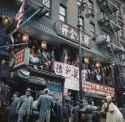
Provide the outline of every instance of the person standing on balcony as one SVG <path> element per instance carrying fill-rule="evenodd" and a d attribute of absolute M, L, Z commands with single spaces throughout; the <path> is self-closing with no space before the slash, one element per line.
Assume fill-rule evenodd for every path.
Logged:
<path fill-rule="evenodd" d="M 50 63 L 51 65 L 50 59 L 50 55 L 47 49 L 47 44 L 41 43 L 41 45 L 40 49 L 38 49 L 37 53 L 41 61 L 41 63 L 44 67 L 44 69 L 49 69 Z"/>

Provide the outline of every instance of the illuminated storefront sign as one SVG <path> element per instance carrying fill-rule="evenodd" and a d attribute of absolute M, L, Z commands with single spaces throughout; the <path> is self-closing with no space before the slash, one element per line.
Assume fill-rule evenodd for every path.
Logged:
<path fill-rule="evenodd" d="M 64 88 L 66 89 L 79 90 L 79 69 L 77 67 L 63 63 L 57 62 L 55 62 L 54 65 L 54 70 L 57 75 L 60 75 L 65 77 L 65 81 Z M 98 94 L 104 96 L 105 96 L 109 95 L 114 96 L 114 88 L 106 86 L 93 83 L 89 82 L 85 82 L 85 74 L 86 73 L 82 72 L 82 78 L 83 82 L 82 86 L 84 91 L 86 92 Z"/>

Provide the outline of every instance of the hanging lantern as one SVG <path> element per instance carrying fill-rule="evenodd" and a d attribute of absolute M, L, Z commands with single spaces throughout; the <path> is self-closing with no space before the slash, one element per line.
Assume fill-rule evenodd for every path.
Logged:
<path fill-rule="evenodd" d="M 42 41 L 41 45 L 42 49 L 46 49 L 47 47 L 47 42 L 46 41 Z"/>
<path fill-rule="evenodd" d="M 27 42 L 29 39 L 29 35 L 26 33 L 25 32 L 22 36 L 22 40 L 23 42 Z"/>
<path fill-rule="evenodd" d="M 100 68 L 101 67 L 101 63 L 99 62 L 97 62 L 96 65 L 97 68 Z"/>
<path fill-rule="evenodd" d="M 84 60 L 85 63 L 88 64 L 89 64 L 89 58 L 85 57 Z"/>
<path fill-rule="evenodd" d="M 10 22 L 10 21 L 9 17 L 3 17 L 3 21 L 4 25 L 8 25 Z"/>

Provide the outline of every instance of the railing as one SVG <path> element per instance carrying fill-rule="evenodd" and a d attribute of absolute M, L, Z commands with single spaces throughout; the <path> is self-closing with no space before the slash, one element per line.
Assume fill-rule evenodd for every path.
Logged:
<path fill-rule="evenodd" d="M 104 23 L 106 21 L 110 21 L 108 22 L 114 25 L 119 26 L 121 26 L 119 24 L 119 20 L 116 15 L 111 14 L 113 15 L 108 15 L 99 13 L 98 16 L 99 20 L 97 21 L 103 21 L 104 19 Z"/>
<path fill-rule="evenodd" d="M 97 0 L 98 2 L 101 6 L 99 7 L 104 7 L 108 6 L 108 9 L 111 10 L 112 14 L 115 10 L 116 12 L 118 8 L 116 4 L 115 5 L 112 1 L 108 0 Z M 106 9 L 100 8 L 103 9 L 105 11 L 110 12 L 106 10 Z"/>

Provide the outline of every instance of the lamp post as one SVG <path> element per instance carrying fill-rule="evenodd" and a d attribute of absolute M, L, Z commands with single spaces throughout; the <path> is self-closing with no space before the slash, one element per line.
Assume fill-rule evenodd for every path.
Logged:
<path fill-rule="evenodd" d="M 85 3 L 84 0 L 82 0 L 80 5 L 78 9 L 78 26 L 79 32 L 78 30 L 79 34 L 79 91 L 80 105 L 80 110 L 83 106 L 83 102 L 82 104 L 83 98 L 85 95 L 82 88 L 83 81 L 82 80 L 82 52 L 81 41 L 85 42 L 84 41 L 84 36 L 83 39 L 81 34 L 83 33 L 81 33 L 83 30 L 82 26 L 81 28 L 79 17 L 80 19 L 82 12 L 83 11 L 85 7 Z M 79 118 L 79 122 L 83 121 L 82 120 L 82 115 L 80 111 Z"/>
<path fill-rule="evenodd" d="M 83 85 L 82 80 L 82 54 L 81 41 L 85 42 L 84 41 L 84 37 L 83 39 L 81 34 L 83 33 L 81 33 L 83 30 L 82 26 L 81 28 L 79 17 L 80 19 L 82 12 L 83 11 L 85 7 L 85 3 L 84 0 L 82 0 L 80 5 L 78 9 L 78 22 L 79 36 L 79 93 L 80 101 L 84 100 L 83 99 L 84 93 L 83 95 L 82 83 Z"/>

